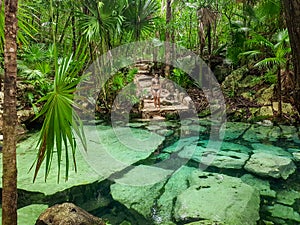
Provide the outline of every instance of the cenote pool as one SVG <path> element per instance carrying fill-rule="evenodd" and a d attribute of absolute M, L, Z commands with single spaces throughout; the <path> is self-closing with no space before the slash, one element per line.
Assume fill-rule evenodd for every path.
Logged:
<path fill-rule="evenodd" d="M 71 170 L 68 181 L 63 180 L 64 170 L 61 171 L 61 177 L 58 183 L 57 177 L 56 158 L 53 159 L 52 169 L 45 183 L 42 169 L 35 183 L 32 182 L 33 172 L 29 170 L 35 158 L 37 133 L 32 134 L 18 145 L 18 151 L 19 225 L 33 225 L 40 213 L 50 206 L 67 201 L 72 202 L 93 214 L 108 220 L 112 224 L 132 225 L 161 224 L 219 224 L 235 225 L 258 224 L 300 224 L 300 147 L 299 128 L 291 126 L 275 126 L 269 123 L 254 124 L 227 122 L 223 137 L 212 139 L 211 122 L 207 120 L 184 119 L 180 121 L 134 121 L 127 123 L 119 122 L 112 125 L 103 120 L 91 121 L 84 126 L 88 144 L 88 152 L 78 151 L 77 156 L 78 173 Z"/>

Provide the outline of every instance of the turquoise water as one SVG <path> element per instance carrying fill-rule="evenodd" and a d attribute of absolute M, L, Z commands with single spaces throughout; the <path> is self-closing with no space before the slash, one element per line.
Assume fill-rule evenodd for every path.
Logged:
<path fill-rule="evenodd" d="M 272 126 L 265 124 L 227 123 L 223 130 L 211 130 L 211 122 L 207 120 L 194 120 L 186 119 L 179 121 L 133 121 L 129 123 L 119 122 L 114 130 L 108 122 L 101 120 L 90 123 L 87 138 L 93 149 L 97 149 L 97 142 L 101 142 L 109 154 L 119 161 L 128 163 L 133 165 L 121 167 L 107 177 L 103 177 L 104 171 L 96 171 L 100 169 L 106 170 L 110 164 L 95 168 L 93 163 L 87 164 L 81 156 L 77 154 L 78 173 L 71 173 L 68 183 L 63 181 L 57 184 L 55 168 L 50 175 L 48 181 L 44 184 L 43 173 L 35 184 L 31 182 L 32 174 L 27 172 L 35 157 L 33 148 L 36 138 L 35 134 L 19 145 L 18 153 L 20 225 L 34 224 L 28 221 L 29 214 L 33 222 L 41 211 L 48 206 L 67 201 L 73 202 L 93 214 L 108 220 L 112 224 L 190 224 L 222 224 L 223 218 L 234 217 L 238 210 L 249 204 L 242 212 L 245 216 L 244 221 L 258 221 L 254 224 L 280 224 L 287 225 L 300 224 L 300 194 L 299 155 L 300 149 L 299 128 L 291 126 Z M 254 171 L 249 165 L 253 156 L 261 153 L 292 163 L 295 168 L 290 172 L 276 165 L 267 174 L 261 175 L 262 171 Z M 203 159 L 213 151 L 214 158 L 208 163 Z M 226 224 L 234 225 L 245 224 L 228 220 Z M 228 216 L 223 217 L 222 211 L 225 206 Z M 97 129 L 99 140 L 93 136 Z M 224 193 L 219 189 L 215 189 L 219 184 Z M 232 182 L 228 190 L 227 181 Z M 233 204 L 227 207 L 228 200 Z M 192 189 L 193 184 L 197 185 L 196 189 Z M 210 199 L 203 198 L 211 195 Z M 194 174 L 198 174 L 195 181 Z M 239 203 L 244 203 L 237 208 Z M 216 139 L 216 133 L 220 134 Z M 253 190 L 253 196 L 249 194 Z"/>
<path fill-rule="evenodd" d="M 299 164 L 292 154 L 300 151 L 300 144 L 297 127 L 287 126 L 266 126 L 259 124 L 231 123 L 227 123 L 222 144 L 217 155 L 226 159 L 227 155 L 230 160 L 226 163 L 213 163 L 205 169 L 205 171 L 242 179 L 246 183 L 251 185 L 261 190 L 260 199 L 259 220 L 256 224 L 300 224 L 300 219 L 299 215 L 300 189 Z M 169 122 L 137 122 L 125 125 L 140 129 L 147 129 L 160 135 L 164 135 L 165 139 L 163 143 L 156 152 L 146 159 L 134 165 L 155 165 L 168 160 L 173 151 L 180 145 L 191 145 L 191 143 L 197 146 L 193 155 L 197 154 L 198 148 L 206 148 L 211 134 L 210 126 L 210 122 L 205 120 L 201 121 L 191 121 L 187 120 L 179 122 L 177 121 Z M 252 154 L 259 152 L 289 158 L 298 166 L 294 173 L 290 175 L 287 179 L 279 178 L 274 178 L 270 176 L 261 176 L 243 169 Z M 183 224 L 198 220 L 194 218 L 190 218 L 185 221 L 177 221 L 173 218 L 167 221 L 160 218 L 159 200 L 163 199 L 164 193 L 161 193 L 155 197 L 151 212 L 151 217 L 148 217 L 147 223 L 152 224 L 163 224 L 171 221 L 175 224 Z M 199 169 L 201 163 L 195 158 L 188 156 L 191 158 L 185 161 L 185 166 L 192 168 Z M 109 218 L 114 221 L 113 214 L 106 214 L 100 213 L 97 215 Z M 241 156 L 248 155 L 247 159 L 241 161 Z M 189 135 L 185 135 L 183 139 L 181 133 L 187 131 Z M 171 210 L 174 211 L 174 205 L 170 204 Z M 143 225 L 146 221 L 135 223 Z M 175 196 L 172 201 L 177 201 Z M 230 152 L 230 156 L 225 154 Z M 237 163 L 232 162 L 236 159 Z"/>

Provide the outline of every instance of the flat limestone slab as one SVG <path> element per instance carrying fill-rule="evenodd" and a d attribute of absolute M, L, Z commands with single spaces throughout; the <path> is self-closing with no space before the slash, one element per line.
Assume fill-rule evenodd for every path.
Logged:
<path fill-rule="evenodd" d="M 255 174 L 265 177 L 281 178 L 286 179 L 292 174 L 295 172 L 296 168 L 295 164 L 293 162 L 290 158 L 279 156 L 267 153 L 261 152 L 260 153 L 256 153 L 252 155 L 250 159 L 247 162 L 244 168 L 246 170 Z"/>
<path fill-rule="evenodd" d="M 239 178 L 231 177 L 225 175 L 209 173 L 205 173 L 200 171 L 194 171 L 190 178 L 190 187 L 179 195 L 176 200 L 174 212 L 175 219 L 179 222 L 182 222 L 188 219 L 196 221 L 199 220 L 209 220 L 227 224 L 234 225 L 248 224 L 249 225 L 256 225 L 256 222 L 259 218 L 259 207 L 260 201 L 259 194 L 255 189 L 248 185 L 243 183 Z"/>
<path fill-rule="evenodd" d="M 70 188 L 74 186 L 84 185 L 103 180 L 115 173 L 124 169 L 134 163 L 147 158 L 161 143 L 165 138 L 152 132 L 145 130 L 130 128 L 117 127 L 113 129 L 107 126 L 85 126 L 85 134 L 87 139 L 88 151 L 86 152 L 83 151 L 79 142 L 76 155 L 77 173 L 73 169 L 72 158 L 70 161 L 69 179 L 65 182 L 65 156 L 62 154 L 61 169 L 61 175 L 59 184 L 57 181 L 57 159 L 54 153 L 51 170 L 46 183 L 44 179 L 45 166 L 43 165 L 34 184 L 33 177 L 34 170 L 28 171 L 36 158 L 37 151 L 36 146 L 38 138 L 38 134 L 34 134 L 24 141 L 18 144 L 17 151 L 18 183 L 18 188 L 33 192 L 39 192 L 47 195 L 51 195 Z M 0 166 L 0 174 L 2 177 L 2 166 Z M 2 154 L 0 154 L 0 162 L 2 162 Z M 2 186 L 2 179 L 0 179 L 0 186 Z"/>

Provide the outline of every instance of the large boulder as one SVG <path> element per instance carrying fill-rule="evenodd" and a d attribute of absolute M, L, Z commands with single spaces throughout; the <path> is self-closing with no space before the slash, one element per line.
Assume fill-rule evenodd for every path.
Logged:
<path fill-rule="evenodd" d="M 206 173 L 199 171 L 195 171 L 191 176 L 189 180 L 191 186 L 180 194 L 177 198 L 175 205 L 174 214 L 176 221 L 180 223 L 187 220 L 195 221 L 206 220 L 233 225 L 238 225 L 242 224 L 253 225 L 259 220 L 259 206 L 260 202 L 259 193 L 252 187 L 242 182 L 240 179 L 224 175 L 211 173 Z"/>
<path fill-rule="evenodd" d="M 62 204 L 58 204 L 53 206 L 49 208 L 44 212 L 40 215 L 35 224 L 36 225 L 105 225 L 106 223 L 101 219 L 90 214 L 84 210 L 78 207 L 72 203 L 64 203 Z"/>
<path fill-rule="evenodd" d="M 257 153 L 253 154 L 249 160 L 247 162 L 244 168 L 248 171 L 261 176 L 266 177 L 280 178 L 287 179 L 290 175 L 294 173 L 296 169 L 296 167 L 292 160 L 289 158 L 262 152 L 261 153 Z"/>

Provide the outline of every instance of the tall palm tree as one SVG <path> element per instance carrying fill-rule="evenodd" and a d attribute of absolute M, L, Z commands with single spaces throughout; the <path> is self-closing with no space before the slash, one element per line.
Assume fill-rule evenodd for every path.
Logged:
<path fill-rule="evenodd" d="M 278 32 L 275 36 L 275 44 L 260 35 L 256 34 L 252 40 L 248 41 L 248 43 L 253 44 L 257 46 L 263 46 L 270 50 L 267 55 L 264 55 L 267 49 L 260 50 L 260 49 L 248 51 L 241 54 L 246 55 L 253 57 L 261 56 L 262 54 L 262 59 L 253 66 L 260 67 L 264 67 L 270 69 L 275 68 L 277 75 L 277 87 L 278 109 L 278 116 L 281 117 L 282 115 L 282 82 L 281 71 L 286 69 L 287 62 L 289 57 L 288 56 L 292 49 L 288 46 L 289 38 L 288 32 L 286 29 Z"/>
<path fill-rule="evenodd" d="M 90 0 L 84 0 L 83 3 L 85 10 L 77 12 L 78 21 L 81 32 L 85 36 L 87 40 L 91 45 L 92 50 L 91 54 L 101 54 L 112 48 L 112 44 L 111 41 L 116 33 L 120 33 L 122 24 L 123 18 L 121 14 L 121 3 L 115 0 L 111 1 L 107 0 L 100 1 Z"/>
<path fill-rule="evenodd" d="M 17 67 L 17 33 L 18 21 L 17 16 L 18 4 L 18 0 L 5 0 L 5 46 L 4 50 L 5 66 L 4 93 L 4 104 L 3 123 L 4 127 L 3 131 L 4 137 L 4 142 L 2 160 L 3 169 L 2 186 L 2 225 L 17 225 L 17 174 L 16 151 L 16 133 L 17 117 L 16 102 L 17 104 L 16 93 Z"/>

